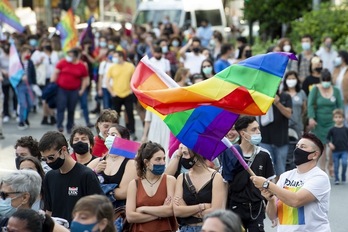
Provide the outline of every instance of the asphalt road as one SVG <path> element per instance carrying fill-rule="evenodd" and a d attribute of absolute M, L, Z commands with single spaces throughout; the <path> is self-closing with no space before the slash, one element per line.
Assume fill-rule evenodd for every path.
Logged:
<path fill-rule="evenodd" d="M 56 130 L 56 126 L 44 126 L 40 125 L 42 114 L 40 109 L 38 109 L 38 113 L 30 115 L 30 128 L 23 131 L 17 130 L 17 123 L 15 119 L 11 119 L 8 123 L 3 124 L 3 130 L 5 138 L 4 140 L 0 140 L 0 170 L 9 169 L 15 169 L 14 159 L 15 157 L 15 151 L 13 147 L 17 139 L 23 136 L 28 136 L 30 135 L 39 140 L 46 131 L 52 130 Z M 345 185 L 332 185 L 330 204 L 329 218 L 331 225 L 332 232 L 348 232 L 348 222 L 347 218 L 348 210 L 348 184 Z M 138 138 L 141 138 L 142 132 L 142 125 L 137 115 L 136 118 L 136 134 Z M 271 227 L 270 221 L 266 217 L 265 222 L 265 231 L 272 232 L 277 230 Z M 76 125 L 85 125 L 84 120 L 79 117 L 79 111 L 77 111 Z M 94 123 L 96 119 L 95 115 L 91 115 L 91 122 Z M 67 138 L 69 138 L 69 134 L 65 134 Z M 121 123 L 122 125 L 122 118 Z"/>

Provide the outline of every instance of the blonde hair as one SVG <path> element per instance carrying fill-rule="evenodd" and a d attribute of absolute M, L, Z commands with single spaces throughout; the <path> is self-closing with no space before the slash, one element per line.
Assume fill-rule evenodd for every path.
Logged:
<path fill-rule="evenodd" d="M 179 82 L 183 80 L 182 79 L 183 75 L 186 75 L 189 71 L 189 69 L 181 67 L 181 68 L 178 69 L 175 75 L 174 80 L 175 82 Z"/>

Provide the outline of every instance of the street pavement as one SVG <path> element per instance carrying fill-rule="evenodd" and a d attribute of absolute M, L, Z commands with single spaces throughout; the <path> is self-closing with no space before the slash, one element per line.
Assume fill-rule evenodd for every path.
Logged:
<path fill-rule="evenodd" d="M 14 164 L 15 152 L 14 145 L 17 139 L 23 136 L 28 136 L 30 135 L 39 140 L 44 133 L 50 130 L 56 130 L 56 126 L 44 126 L 40 125 L 42 117 L 42 112 L 40 108 L 36 114 L 30 113 L 30 127 L 26 130 L 21 131 L 17 129 L 17 123 L 15 119 L 3 124 L 3 131 L 5 138 L 4 140 L 0 140 L 0 173 L 8 169 L 15 169 L 15 162 Z M 346 194 L 348 194 L 348 184 L 342 185 L 333 185 L 333 182 L 331 178 L 332 185 L 330 203 L 329 218 L 331 225 L 331 230 L 334 232 L 347 232 L 348 230 L 347 210 L 348 206 L 348 198 Z M 136 117 L 136 135 L 140 140 L 142 133 L 142 125 L 137 114 Z M 85 122 L 81 116 L 79 109 L 76 113 L 75 124 L 85 126 Z M 275 232 L 276 228 L 271 228 L 270 220 L 266 217 L 265 222 L 265 232 Z M 92 123 L 96 122 L 96 116 L 91 114 L 90 117 Z M 93 103 L 92 102 L 89 109 L 93 109 Z M 123 117 L 119 123 L 123 124 Z M 65 133 L 65 137 L 69 138 L 69 135 Z M 95 130 L 93 129 L 94 134 L 96 134 Z"/>

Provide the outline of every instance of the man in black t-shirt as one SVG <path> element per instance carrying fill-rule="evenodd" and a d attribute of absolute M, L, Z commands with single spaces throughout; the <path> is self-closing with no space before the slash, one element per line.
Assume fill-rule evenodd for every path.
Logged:
<path fill-rule="evenodd" d="M 101 190 L 99 181 L 93 171 L 85 166 L 74 161 L 70 155 L 68 149 L 68 144 L 63 134 L 55 131 L 49 131 L 43 135 L 39 143 L 39 149 L 42 155 L 42 157 L 53 170 L 48 172 L 45 177 L 44 182 L 45 206 L 46 211 L 49 215 L 66 219 L 70 223 L 72 219 L 72 211 L 77 201 L 83 196 L 95 194 L 103 194 L 102 190 Z"/>
<path fill-rule="evenodd" d="M 263 221 L 265 217 L 265 208 L 264 199 L 261 194 L 260 190 L 255 187 L 251 181 L 248 172 L 244 169 L 230 149 L 228 149 L 221 155 L 222 165 L 222 176 L 228 183 L 228 201 L 227 208 L 238 214 L 242 221 L 244 228 L 250 232 L 254 232 L 263 231 Z M 268 151 L 256 145 L 261 142 L 261 135 L 258 122 L 257 122 L 255 117 L 249 116 L 245 116 L 238 119 L 235 124 L 235 128 L 240 136 L 240 145 L 235 145 L 250 167 L 257 176 L 261 175 L 271 181 L 275 176 L 273 165 L 271 158 Z"/>
<path fill-rule="evenodd" d="M 292 100 L 290 95 L 284 92 L 283 92 L 278 95 L 276 95 L 273 104 L 269 110 L 273 110 L 273 120 L 267 124 L 263 124 L 262 115 L 260 121 L 261 121 L 260 126 L 261 133 L 263 137 L 260 146 L 264 148 L 270 152 L 274 165 L 277 177 L 284 173 L 286 169 L 286 161 L 288 153 L 289 146 L 289 135 L 288 137 L 289 119 L 291 118 L 292 110 Z"/>

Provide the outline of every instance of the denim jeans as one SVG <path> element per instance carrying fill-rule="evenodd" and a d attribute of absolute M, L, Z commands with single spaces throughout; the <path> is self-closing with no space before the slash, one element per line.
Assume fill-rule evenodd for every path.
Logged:
<path fill-rule="evenodd" d="M 288 151 L 288 144 L 279 147 L 271 144 L 269 144 L 261 143 L 260 146 L 266 149 L 270 152 L 274 166 L 277 177 L 278 176 L 285 172 L 286 168 L 286 162 Z"/>
<path fill-rule="evenodd" d="M 88 89 L 86 89 L 82 95 L 80 97 L 80 106 L 83 113 L 83 116 L 87 126 L 90 124 L 89 116 L 88 103 Z"/>
<path fill-rule="evenodd" d="M 17 92 L 17 96 L 18 102 L 20 108 L 19 110 L 19 114 L 20 122 L 23 123 L 28 119 L 28 115 L 33 104 L 34 95 L 29 84 L 28 84 L 21 82 L 16 88 Z"/>
<path fill-rule="evenodd" d="M 347 164 L 348 152 L 346 151 L 342 151 L 338 152 L 333 152 L 333 159 L 334 167 L 335 181 L 339 181 L 339 171 L 340 159 L 342 164 L 341 177 L 341 181 L 345 182 L 346 180 L 346 174 Z"/>
<path fill-rule="evenodd" d="M 180 232 L 200 232 L 202 227 L 203 226 L 183 226 L 180 228 Z"/>
<path fill-rule="evenodd" d="M 59 87 L 58 86 L 57 97 L 57 128 L 59 129 L 63 129 L 64 115 L 65 110 L 67 109 L 68 113 L 68 120 L 67 125 L 66 127 L 68 131 L 71 130 L 74 125 L 74 114 L 75 110 L 79 97 L 78 90 L 66 90 Z"/>
<path fill-rule="evenodd" d="M 103 108 L 106 109 L 110 109 L 111 107 L 111 100 L 112 98 L 110 92 L 106 89 L 108 88 L 102 88 L 102 90 L 103 98 L 102 96 L 103 102 Z"/>

